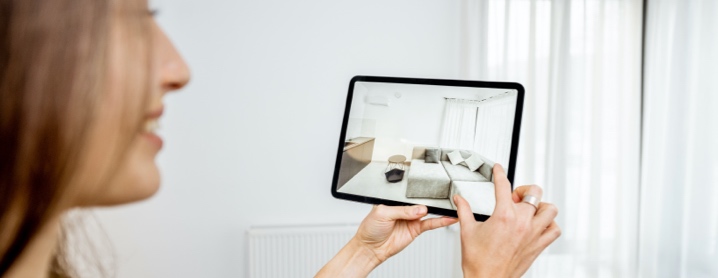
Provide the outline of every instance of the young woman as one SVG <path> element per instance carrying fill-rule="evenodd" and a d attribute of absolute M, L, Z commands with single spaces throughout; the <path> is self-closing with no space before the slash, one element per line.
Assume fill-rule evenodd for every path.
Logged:
<path fill-rule="evenodd" d="M 77 276 L 58 260 L 60 219 L 71 208 L 117 205 L 144 199 L 156 193 L 160 183 L 155 158 L 162 146 L 162 140 L 153 132 L 163 111 L 162 97 L 181 88 L 189 81 L 189 69 L 163 32 L 157 26 L 144 0 L 0 0 L 0 277 L 19 277 Z M 475 222 L 467 201 L 455 196 L 460 219 L 444 218 L 421 219 L 428 213 L 425 206 L 396 207 L 376 206 L 362 223 L 355 237 L 319 272 L 318 276 L 365 276 L 376 266 L 402 250 L 424 231 L 461 222 L 462 262 L 466 276 L 517 277 L 523 274 L 540 252 L 558 237 L 561 232 L 553 220 L 558 212 L 552 204 L 521 201 L 540 198 L 541 190 L 536 186 L 519 187 L 513 193 L 500 165 L 494 168 L 497 203 L 495 213 L 487 223 Z"/>

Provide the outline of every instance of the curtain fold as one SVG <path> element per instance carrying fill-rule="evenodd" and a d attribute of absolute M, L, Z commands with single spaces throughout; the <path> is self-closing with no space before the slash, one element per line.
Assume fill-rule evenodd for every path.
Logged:
<path fill-rule="evenodd" d="M 475 101 L 449 98 L 446 102 L 440 143 L 440 147 L 445 148 L 465 149 L 468 150 L 473 149 L 474 144 L 476 120 L 476 106 Z"/>
<path fill-rule="evenodd" d="M 528 272 L 526 277 L 635 277 L 637 266 L 638 207 L 640 159 L 641 81 L 641 49 L 642 1 L 554 0 L 475 1 L 465 0 L 462 4 L 462 76 L 468 79 L 521 82 L 526 92 L 515 184 L 540 184 L 544 190 L 544 200 L 555 203 L 561 209 L 557 221 L 563 229 L 563 236 L 540 257 Z"/>
<path fill-rule="evenodd" d="M 718 17 L 718 1 L 698 0 L 694 1 L 654 0 L 647 5 L 644 101 L 643 147 L 640 222 L 640 277 L 718 277 L 718 146 L 718 82 Z"/>
<path fill-rule="evenodd" d="M 476 133 L 473 150 L 476 151 L 485 157 L 495 162 L 499 163 L 508 169 L 510 153 L 510 149 L 512 141 L 513 123 L 516 102 L 517 98 L 515 95 L 503 97 L 498 99 L 481 102 L 478 108 L 477 114 Z"/>

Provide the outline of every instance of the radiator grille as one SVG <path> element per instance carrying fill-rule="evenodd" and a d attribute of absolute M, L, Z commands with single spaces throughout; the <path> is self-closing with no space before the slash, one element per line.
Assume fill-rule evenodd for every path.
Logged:
<path fill-rule="evenodd" d="M 313 277 L 320 268 L 325 264 L 347 243 L 356 232 L 357 225 L 337 225 L 333 226 L 287 227 L 259 227 L 250 229 L 248 233 L 249 244 L 249 275 L 253 278 Z M 459 264 L 457 231 L 445 228 L 424 233 L 402 252 L 393 257 L 373 271 L 370 277 L 456 277 Z"/>

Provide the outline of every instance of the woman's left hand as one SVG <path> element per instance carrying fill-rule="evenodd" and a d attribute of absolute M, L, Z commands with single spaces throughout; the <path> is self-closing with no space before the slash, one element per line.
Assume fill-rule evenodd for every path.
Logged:
<path fill-rule="evenodd" d="M 427 215 L 427 207 L 423 205 L 407 206 L 389 206 L 379 205 L 374 207 L 367 217 L 362 222 L 356 234 L 344 248 L 326 265 L 320 270 L 316 277 L 365 277 L 377 266 L 401 251 L 423 232 L 457 223 L 458 219 L 446 217 L 432 218 L 421 220 L 421 218 Z"/>
<path fill-rule="evenodd" d="M 362 245 L 372 251 L 380 262 L 384 262 L 390 257 L 400 252 L 422 233 L 426 231 L 451 225 L 457 223 L 459 219 L 446 217 L 432 218 L 421 220 L 421 218 L 427 215 L 427 207 L 423 205 L 405 206 L 394 206 L 376 205 L 362 222 L 353 240 L 355 240 Z"/>

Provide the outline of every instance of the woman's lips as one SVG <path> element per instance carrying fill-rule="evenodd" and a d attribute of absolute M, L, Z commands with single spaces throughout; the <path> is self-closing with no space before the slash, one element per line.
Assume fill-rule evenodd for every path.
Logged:
<path fill-rule="evenodd" d="M 143 128 L 142 137 L 148 140 L 151 144 L 155 145 L 158 149 L 162 149 L 163 142 L 162 138 L 155 133 L 159 126 L 158 123 L 159 118 L 163 115 L 164 107 L 160 107 L 157 109 L 155 109 L 148 113 L 147 114 L 147 119 Z"/>
<path fill-rule="evenodd" d="M 151 119 L 156 119 L 162 116 L 162 115 L 164 111 L 164 106 L 159 107 L 159 108 L 152 110 L 146 114 L 146 118 Z"/>
<path fill-rule="evenodd" d="M 146 132 L 141 135 L 144 138 L 158 149 L 158 150 L 162 148 L 163 144 L 163 139 L 159 136 L 156 134 L 152 132 Z"/>

